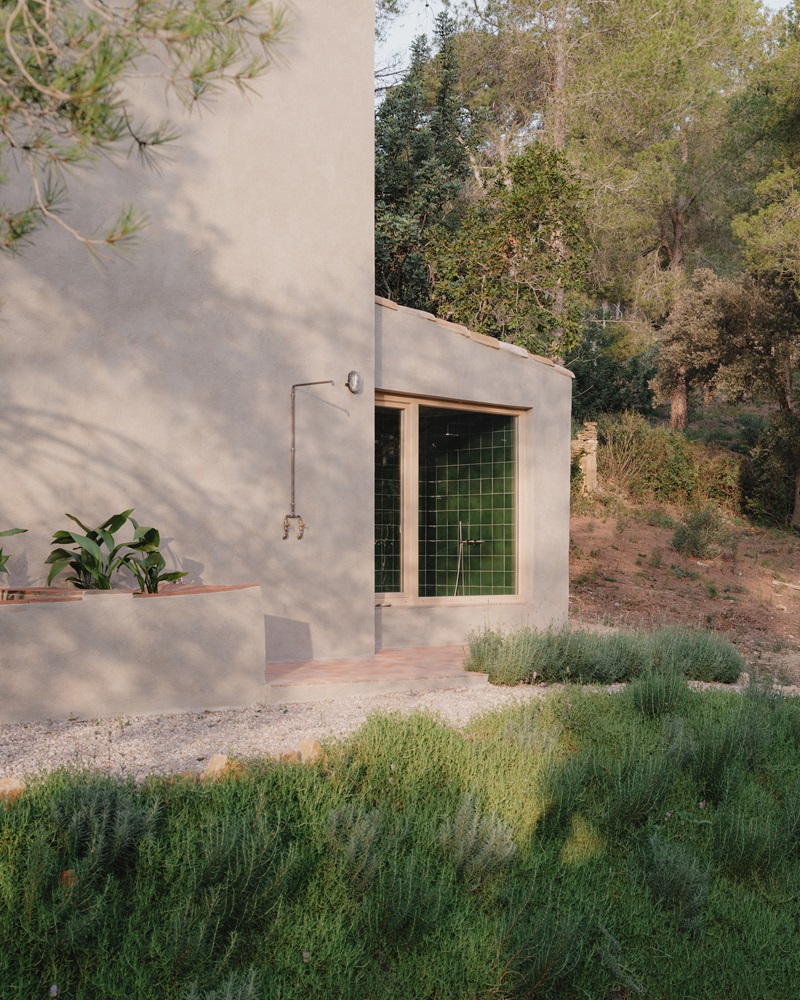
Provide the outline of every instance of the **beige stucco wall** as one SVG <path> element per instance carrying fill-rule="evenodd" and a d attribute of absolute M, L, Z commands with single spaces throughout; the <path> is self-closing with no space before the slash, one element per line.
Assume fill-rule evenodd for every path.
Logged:
<path fill-rule="evenodd" d="M 551 363 L 528 356 L 523 350 L 475 336 L 416 312 L 380 303 L 376 305 L 376 386 L 383 391 L 520 408 L 519 522 L 521 586 L 519 600 L 512 601 L 461 602 L 404 604 L 394 601 L 388 606 L 376 608 L 376 640 L 379 648 L 464 642 L 470 631 L 488 625 L 503 627 L 522 625 L 545 627 L 566 622 L 568 604 L 569 493 L 571 373 Z"/>
<path fill-rule="evenodd" d="M 122 591 L 86 591 L 82 599 L 37 603 L 0 602 L 0 646 L 3 658 L 0 673 L 0 724 L 74 716 L 90 718 L 254 704 L 264 699 L 263 638 L 263 608 L 259 587 L 173 596 L 136 597 Z"/>
<path fill-rule="evenodd" d="M 52 531 L 66 526 L 65 510 L 94 524 L 129 506 L 141 522 L 160 527 L 171 565 L 189 571 L 188 581 L 214 584 L 261 583 L 266 617 L 266 658 L 273 660 L 367 654 L 374 649 L 372 558 L 373 351 L 373 36 L 371 0 L 295 0 L 282 62 L 262 80 L 249 100 L 230 92 L 217 102 L 213 113 L 182 120 L 183 136 L 159 176 L 130 160 L 123 170 L 92 170 L 76 199 L 77 217 L 89 226 L 127 200 L 147 211 L 152 221 L 132 255 L 98 268 L 69 237 L 51 228 L 21 258 L 0 264 L 0 479 L 0 527 L 25 526 L 30 533 L 4 540 L 14 586 L 41 584 Z M 300 389 L 297 395 L 297 510 L 309 526 L 303 541 L 281 539 L 283 518 L 289 510 L 290 387 L 292 383 L 333 378 L 337 385 Z M 343 385 L 350 368 L 365 374 L 365 393 L 354 397 Z"/>
<path fill-rule="evenodd" d="M 0 478 L 0 527 L 25 526 L 29 534 L 3 539 L 13 586 L 43 584 L 52 531 L 68 526 L 65 510 L 94 524 L 130 506 L 140 522 L 159 526 L 170 567 L 185 570 L 190 583 L 262 585 L 267 661 L 364 656 L 378 648 L 461 642 L 483 623 L 544 625 L 567 618 L 570 375 L 504 346 L 498 349 L 413 313 L 373 305 L 373 37 L 371 0 L 296 0 L 282 63 L 258 84 L 254 98 L 225 95 L 212 114 L 184 121 L 183 137 L 159 176 L 130 161 L 123 171 L 93 171 L 76 197 L 78 216 L 89 228 L 122 201 L 134 201 L 153 220 L 133 254 L 98 268 L 67 235 L 54 230 L 41 234 L 28 254 L 0 265 Z M 524 576 L 521 599 L 513 603 L 374 608 L 374 387 L 379 389 L 524 408 L 521 504 Z M 337 383 L 297 389 L 296 509 L 308 526 L 302 540 L 280 537 L 290 505 L 290 393 L 292 384 L 327 379 Z M 343 385 L 349 369 L 362 371 L 365 391 L 354 396 Z"/>

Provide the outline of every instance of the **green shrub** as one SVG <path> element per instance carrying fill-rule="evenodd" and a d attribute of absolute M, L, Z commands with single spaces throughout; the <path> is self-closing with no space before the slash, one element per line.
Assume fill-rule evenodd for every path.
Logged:
<path fill-rule="evenodd" d="M 729 710 L 721 720 L 711 716 L 696 732 L 692 750 L 687 756 L 687 765 L 703 798 L 719 803 L 732 800 L 749 773 L 766 759 L 772 744 L 773 724 L 767 715 L 741 700 L 732 703 Z"/>
<path fill-rule="evenodd" d="M 531 997 L 564 995 L 568 985 L 588 959 L 593 949 L 593 941 L 586 918 L 576 917 L 564 909 L 540 904 L 527 886 L 518 884 L 500 898 L 505 915 L 498 933 L 498 953 L 509 979 L 506 996 L 521 1000 Z"/>
<path fill-rule="evenodd" d="M 795 470 L 798 459 L 798 428 L 796 420 L 782 414 L 775 414 L 769 421 L 742 464 L 740 476 L 741 508 L 747 516 L 760 523 L 785 527 L 789 525 L 794 503 L 795 479 Z"/>
<path fill-rule="evenodd" d="M 144 800 L 131 783 L 99 776 L 84 783 L 68 784 L 53 799 L 51 808 L 53 825 L 63 846 L 65 868 L 81 867 L 81 878 L 87 878 L 91 874 L 102 880 L 110 874 L 120 876 L 135 864 L 140 846 L 146 839 L 152 840 L 158 822 L 161 805 L 159 798 Z"/>
<path fill-rule="evenodd" d="M 394 848 L 383 853 L 373 887 L 363 900 L 360 924 L 365 938 L 373 947 L 390 948 L 408 947 L 439 922 L 448 903 L 449 885 L 444 873 L 436 867 L 431 859 L 418 852 L 403 853 Z"/>
<path fill-rule="evenodd" d="M 656 372 L 654 363 L 655 349 L 638 354 L 628 354 L 613 331 L 613 326 L 604 326 L 595 321 L 589 323 L 582 332 L 580 343 L 566 354 L 565 363 L 575 375 L 573 390 L 573 415 L 578 421 L 596 420 L 600 414 L 617 413 L 627 410 L 650 412 L 653 404 L 653 393 L 649 385 Z"/>
<path fill-rule="evenodd" d="M 721 867 L 733 877 L 745 879 L 755 874 L 763 876 L 780 862 L 785 855 L 788 845 L 785 833 L 778 816 L 769 811 L 769 804 L 760 795 L 757 800 L 746 804 L 740 801 L 728 803 L 716 812 L 713 825 L 715 851 Z"/>
<path fill-rule="evenodd" d="M 675 915 L 682 930 L 696 933 L 702 926 L 709 891 L 710 873 L 708 866 L 702 864 L 694 854 L 681 844 L 669 841 L 658 831 L 654 831 L 649 837 L 644 853 L 643 861 L 646 881 L 651 892 L 660 905 Z"/>
<path fill-rule="evenodd" d="M 601 477 L 636 503 L 664 502 L 675 506 L 692 507 L 714 505 L 732 512 L 739 508 L 739 465 L 737 460 L 727 455 L 715 453 L 699 444 L 689 441 L 680 433 L 661 426 L 653 426 L 637 413 L 626 413 L 619 417 L 602 418 L 598 424 L 598 470 Z"/>
<path fill-rule="evenodd" d="M 506 633 L 489 627 L 470 635 L 465 669 L 488 673 L 491 683 L 500 684 L 570 681 L 607 684 L 631 679 L 649 671 L 664 672 L 677 671 L 692 679 L 729 683 L 738 679 L 744 664 L 741 655 L 731 644 L 717 634 L 677 627 L 667 627 L 650 632 L 629 633 L 615 632 L 600 635 L 587 631 L 564 628 L 539 632 L 527 627 Z"/>
<path fill-rule="evenodd" d="M 186 1000 L 287 1000 L 463 997 L 528 998 L 638 996 L 714 1000 L 721 995 L 769 997 L 795 979 L 800 942 L 795 890 L 800 878 L 800 789 L 794 726 L 800 706 L 771 692 L 691 692 L 679 716 L 643 717 L 630 695 L 569 688 L 476 718 L 462 733 L 426 714 L 371 717 L 359 731 L 328 747 L 324 768 L 252 760 L 238 777 L 206 783 L 176 778 L 151 778 L 138 787 L 131 782 L 69 772 L 31 781 L 24 796 L 0 807 L 0 979 L 8 996 L 42 997 L 56 984 L 59 995 L 91 1000 L 96 997 L 177 997 Z M 710 747 L 716 747 L 717 771 L 736 771 L 722 801 L 705 799 Z M 670 961 L 654 961 L 654 944 Z"/>
<path fill-rule="evenodd" d="M 331 811 L 328 820 L 328 832 L 332 845 L 339 855 L 342 873 L 346 881 L 357 896 L 365 896 L 374 884 L 381 862 L 381 840 L 383 835 L 384 819 L 382 811 L 378 809 L 366 810 L 362 807 L 349 807 Z"/>
<path fill-rule="evenodd" d="M 685 702 L 688 695 L 688 690 L 683 672 L 673 667 L 665 670 L 648 670 L 630 683 L 629 694 L 637 711 L 646 718 L 656 718 L 679 711 Z"/>
<path fill-rule="evenodd" d="M 612 766 L 604 817 L 606 823 L 613 832 L 629 827 L 639 827 L 647 823 L 654 812 L 663 811 L 663 804 L 670 790 L 677 771 L 674 761 L 666 755 L 644 756 L 634 748 L 630 748 L 623 759 Z"/>
<path fill-rule="evenodd" d="M 192 983 L 183 994 L 182 1000 L 261 1000 L 263 993 L 259 986 L 258 974 L 254 968 L 240 973 L 233 973 L 229 975 L 218 989 L 201 992 L 197 983 Z"/>
<path fill-rule="evenodd" d="M 716 555 L 716 546 L 722 535 L 722 524 L 718 511 L 710 507 L 687 516 L 686 521 L 678 525 L 671 539 L 671 544 L 674 549 L 684 555 L 704 558 Z"/>
<path fill-rule="evenodd" d="M 545 772 L 543 811 L 537 827 L 538 833 L 545 838 L 551 838 L 559 836 L 567 829 L 573 817 L 580 809 L 584 801 L 587 790 L 594 774 L 594 768 L 589 758 L 583 755 L 562 760 L 552 760 Z"/>
<path fill-rule="evenodd" d="M 781 826 L 782 840 L 788 852 L 792 852 L 796 855 L 800 854 L 800 779 L 795 779 L 784 791 L 781 807 Z"/>
<path fill-rule="evenodd" d="M 495 816 L 481 814 L 471 795 L 465 794 L 456 814 L 443 822 L 440 828 L 440 841 L 445 857 L 453 863 L 460 878 L 474 891 L 481 888 L 508 865 L 516 853 L 516 846 L 512 832 L 506 823 Z"/>
<path fill-rule="evenodd" d="M 667 626 L 649 633 L 641 633 L 649 647 L 644 657 L 653 669 L 667 671 L 674 668 L 680 670 L 687 678 L 705 682 L 733 683 L 740 677 L 745 665 L 742 655 L 728 640 L 714 632 L 682 626 Z"/>
<path fill-rule="evenodd" d="M 522 628 L 506 633 L 488 627 L 470 634 L 465 662 L 465 670 L 489 674 L 492 683 L 500 684 L 533 683 L 536 679 L 534 665 L 537 661 L 542 644 L 540 634 L 534 629 Z"/>

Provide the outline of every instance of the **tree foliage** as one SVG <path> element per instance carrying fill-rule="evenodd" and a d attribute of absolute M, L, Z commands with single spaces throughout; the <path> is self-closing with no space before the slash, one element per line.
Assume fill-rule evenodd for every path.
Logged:
<path fill-rule="evenodd" d="M 424 35 L 414 43 L 410 69 L 398 85 L 390 89 L 376 114 L 376 215 L 375 280 L 377 293 L 413 307 L 426 308 L 430 294 L 430 277 L 427 256 L 434 228 L 453 226 L 456 206 L 468 174 L 467 146 L 471 138 L 471 122 L 457 101 L 455 91 L 458 68 L 453 42 L 456 24 L 445 15 L 440 15 L 437 21 L 438 58 L 431 74 L 431 53 Z"/>
<path fill-rule="evenodd" d="M 466 106 L 459 85 L 456 23 L 444 14 L 437 21 L 438 54 L 433 58 L 424 38 L 413 44 L 411 68 L 399 85 L 389 90 L 376 115 L 376 292 L 404 305 L 431 310 L 476 330 L 543 353 L 561 354 L 575 340 L 580 323 L 579 288 L 589 258 L 582 232 L 582 191 L 562 155 L 534 139 L 497 163 L 485 160 L 482 109 Z"/>
<path fill-rule="evenodd" d="M 588 246 L 583 237 L 582 191 L 560 153 L 536 141 L 509 160 L 506 171 L 497 174 L 490 188 L 468 206 L 456 233 L 441 232 L 435 242 L 431 262 L 433 281 L 432 301 L 436 312 L 476 330 L 541 354 L 561 355 L 576 342 L 582 325 L 583 303 L 580 293 L 581 280 L 589 260 Z"/>
<path fill-rule="evenodd" d="M 87 235 L 69 219 L 69 190 L 76 168 L 91 166 L 103 159 L 117 159 L 133 150 L 148 161 L 157 148 L 177 137 L 175 128 L 167 122 L 151 124 L 139 110 L 137 79 L 156 76 L 189 108 L 207 102 L 224 83 L 244 88 L 267 68 L 286 21 L 281 10 L 254 0 L 128 0 L 110 5 L 98 0 L 6 0 L 0 4 L 0 26 L 5 40 L 0 49 L 0 181 L 7 182 L 11 192 L 0 206 L 0 247 L 8 251 L 20 249 L 43 224 L 54 221 L 91 248 L 114 245 L 130 239 L 144 221 L 132 208 L 124 208 L 115 221 L 101 232 Z"/>
<path fill-rule="evenodd" d="M 586 320 L 579 342 L 565 355 L 565 364 L 574 374 L 572 401 L 572 418 L 579 421 L 597 420 L 603 414 L 632 412 L 647 413 L 652 412 L 654 395 L 651 384 L 655 376 L 655 348 L 631 350 L 617 323 L 608 324 L 599 309 L 597 313 Z"/>
<path fill-rule="evenodd" d="M 703 387 L 709 395 L 717 392 L 734 401 L 761 395 L 772 401 L 776 408 L 768 433 L 759 445 L 760 461 L 765 461 L 770 448 L 778 449 L 769 461 L 783 468 L 786 492 L 795 494 L 794 502 L 789 505 L 792 525 L 800 526 L 800 414 L 798 405 L 797 376 L 800 369 L 800 302 L 789 284 L 763 280 L 747 273 L 735 279 L 722 279 L 709 270 L 699 270 L 681 295 L 664 329 L 657 383 L 663 395 L 670 395 L 677 377 Z"/>

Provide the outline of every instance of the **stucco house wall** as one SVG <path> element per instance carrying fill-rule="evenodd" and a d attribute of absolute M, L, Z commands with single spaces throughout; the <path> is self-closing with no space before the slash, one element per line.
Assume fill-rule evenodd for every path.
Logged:
<path fill-rule="evenodd" d="M 28 534 L 9 540 L 11 585 L 41 585 L 53 530 L 68 527 L 65 510 L 92 524 L 131 506 L 140 522 L 157 526 L 167 541 L 169 563 L 189 572 L 188 581 L 219 584 L 260 582 L 266 611 L 266 658 L 274 660 L 371 654 L 374 644 L 371 516 L 373 429 L 373 4 L 368 0 L 296 0 L 280 62 L 257 85 L 257 94 L 246 99 L 232 92 L 219 99 L 213 112 L 181 121 L 182 136 L 160 176 L 130 160 L 123 171 L 92 169 L 76 199 L 77 218 L 89 228 L 124 202 L 134 202 L 153 220 L 133 253 L 97 268 L 83 248 L 52 226 L 18 259 L 3 261 L 0 270 L 0 479 L 0 525 L 27 527 Z M 325 379 L 337 384 L 297 389 L 296 509 L 309 526 L 302 541 L 280 537 L 290 502 L 290 393 L 292 384 Z M 343 385 L 349 369 L 362 371 L 366 389 L 354 396 Z"/>
<path fill-rule="evenodd" d="M 379 299 L 376 305 L 375 331 L 376 348 L 375 381 L 377 389 L 417 397 L 429 403 L 437 399 L 518 409 L 519 441 L 517 497 L 518 593 L 510 598 L 449 598 L 445 601 L 404 601 L 390 596 L 376 606 L 376 639 L 379 648 L 461 643 L 471 630 L 487 625 L 506 627 L 525 625 L 542 628 L 567 621 L 568 585 L 570 422 L 572 373 L 549 360 L 416 311 Z"/>
<path fill-rule="evenodd" d="M 134 254 L 98 268 L 68 235 L 49 229 L 28 253 L 1 266 L 0 527 L 25 526 L 29 533 L 5 540 L 12 587 L 43 585 L 52 531 L 67 527 L 65 511 L 93 524 L 132 506 L 139 522 L 159 527 L 169 567 L 186 571 L 191 584 L 261 584 L 266 662 L 370 656 L 376 648 L 463 642 L 469 631 L 486 623 L 544 625 L 565 620 L 567 609 L 570 374 L 551 362 L 373 297 L 373 36 L 371 0 L 296 1 L 282 62 L 262 80 L 250 101 L 225 94 L 212 115 L 190 118 L 162 176 L 129 162 L 124 171 L 94 170 L 76 204 L 80 220 L 91 228 L 102 206 L 133 200 L 153 219 Z M 516 408 L 519 427 L 517 591 L 509 597 L 430 600 L 375 598 L 375 389 L 412 398 Z M 294 521 L 283 539 L 284 516 L 290 512 L 290 409 L 292 385 L 311 382 L 296 389 L 295 509 L 307 526 L 299 541 Z M 364 390 L 354 395 L 344 384 L 349 370 L 363 374 Z M 42 613 L 13 613 L 17 632 Z M 0 643 L 0 664 L 9 667 L 9 648 Z"/>

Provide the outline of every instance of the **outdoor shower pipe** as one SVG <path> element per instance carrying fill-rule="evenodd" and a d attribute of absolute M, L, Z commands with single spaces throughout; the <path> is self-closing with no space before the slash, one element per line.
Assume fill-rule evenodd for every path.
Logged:
<path fill-rule="evenodd" d="M 468 545 L 475 546 L 483 545 L 484 539 L 464 539 L 463 534 L 462 522 L 459 521 L 459 535 L 456 579 L 453 596 L 456 597 L 459 583 L 459 577 L 461 577 L 462 583 L 462 592 L 463 590 L 463 564 L 464 546 Z"/>
<path fill-rule="evenodd" d="M 283 526 L 283 539 L 287 539 L 289 532 L 290 520 L 298 520 L 298 529 L 297 540 L 302 539 L 304 530 L 308 526 L 303 520 L 301 516 L 295 512 L 295 454 L 296 450 L 295 443 L 295 390 L 299 387 L 327 384 L 334 385 L 334 380 L 322 380 L 292 384 L 291 389 L 291 450 L 290 454 L 291 462 L 291 512 L 284 517 Z"/>

